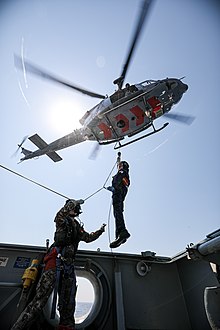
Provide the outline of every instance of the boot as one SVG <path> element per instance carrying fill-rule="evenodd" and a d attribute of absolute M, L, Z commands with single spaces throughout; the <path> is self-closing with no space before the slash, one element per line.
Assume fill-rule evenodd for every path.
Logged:
<path fill-rule="evenodd" d="M 125 229 L 121 231 L 119 235 L 119 237 L 127 240 L 130 236 L 130 233 L 126 230 L 128 229 Z"/>
<path fill-rule="evenodd" d="M 110 248 L 116 248 L 120 246 L 120 245 L 125 243 L 130 236 L 129 232 L 126 229 L 124 230 L 120 233 L 118 238 L 114 241 L 111 243 L 110 244 Z"/>

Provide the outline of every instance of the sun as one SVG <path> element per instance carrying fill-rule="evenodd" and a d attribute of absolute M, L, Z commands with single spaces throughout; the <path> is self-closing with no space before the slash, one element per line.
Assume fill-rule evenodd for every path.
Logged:
<path fill-rule="evenodd" d="M 47 118 L 51 129 L 61 134 L 67 134 L 77 128 L 81 127 L 79 120 L 83 115 L 82 107 L 80 103 L 62 100 L 56 100 L 56 104 L 50 104 L 49 108 L 48 109 L 48 118 Z"/>

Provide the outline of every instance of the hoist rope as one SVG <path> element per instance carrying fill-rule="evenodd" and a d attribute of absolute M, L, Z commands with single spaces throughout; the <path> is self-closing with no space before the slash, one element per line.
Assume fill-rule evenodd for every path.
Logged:
<path fill-rule="evenodd" d="M 110 231 L 110 222 L 111 216 L 112 202 L 110 204 L 108 215 L 107 227 L 108 231 L 108 234 L 109 246 L 111 242 Z"/>
<path fill-rule="evenodd" d="M 52 189 L 47 187 L 47 186 L 41 184 L 27 177 L 4 166 L 0 164 L 0 167 L 22 178 L 43 188 L 60 196 L 65 198 L 66 199 L 71 199 L 71 198 L 64 195 L 60 193 L 59 193 Z M 87 200 L 99 192 L 103 189 L 104 189 L 107 182 L 115 167 L 117 163 L 117 161 L 116 161 L 113 167 L 108 176 L 103 185 L 104 186 L 100 188 L 96 191 L 84 199 L 85 202 Z"/>
<path fill-rule="evenodd" d="M 104 183 L 103 186 L 93 193 L 84 199 L 84 201 L 88 200 L 90 198 L 103 189 L 104 189 L 106 184 L 109 179 L 109 178 L 111 175 L 117 163 L 117 161 L 116 161 L 113 167 Z"/>
<path fill-rule="evenodd" d="M 96 194 L 104 188 L 105 187 L 102 187 L 100 188 L 96 191 L 84 199 L 83 198 L 84 202 Z"/>
<path fill-rule="evenodd" d="M 47 187 L 27 177 L 23 176 L 23 175 L 8 168 L 0 164 L 0 167 L 22 178 L 43 188 L 60 196 L 65 198 L 66 199 L 70 199 L 70 198 L 64 195 L 59 193 L 54 190 Z M 118 157 L 108 176 L 103 185 L 103 186 L 93 193 L 86 198 L 85 197 L 84 202 L 99 192 L 103 189 L 106 188 L 105 186 L 115 167 L 118 162 L 119 164 L 121 153 L 118 153 Z M 107 220 L 108 226 L 108 235 L 109 245 L 111 241 L 110 232 L 110 221 L 111 215 L 112 201 L 110 204 L 108 215 L 108 222 Z"/>
<path fill-rule="evenodd" d="M 12 170 L 0 164 L 0 167 L 16 175 L 37 185 L 54 193 L 60 196 L 65 198 L 66 199 L 70 199 L 70 198 L 64 195 L 57 192 L 56 191 L 49 188 L 44 185 L 41 184 L 35 181 L 24 176 L 19 173 Z"/>

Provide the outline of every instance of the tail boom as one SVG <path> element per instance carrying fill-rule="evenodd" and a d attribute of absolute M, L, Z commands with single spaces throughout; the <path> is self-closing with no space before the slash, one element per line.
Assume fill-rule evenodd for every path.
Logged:
<path fill-rule="evenodd" d="M 82 142 L 88 140 L 87 135 L 83 129 L 76 129 L 71 133 L 49 144 L 48 144 L 37 134 L 32 135 L 34 136 L 29 137 L 29 140 L 36 145 L 39 149 L 35 151 L 32 152 L 28 150 L 28 152 L 23 152 L 23 149 L 22 152 L 26 156 L 20 159 L 22 161 L 33 158 L 38 157 L 42 155 L 46 155 L 50 158 L 55 162 L 61 161 L 63 159 L 58 155 L 59 154 L 55 151 L 63 149 Z"/>

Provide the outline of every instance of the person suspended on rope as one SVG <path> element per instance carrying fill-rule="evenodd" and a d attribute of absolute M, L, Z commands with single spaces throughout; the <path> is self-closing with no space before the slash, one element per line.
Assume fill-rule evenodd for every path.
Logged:
<path fill-rule="evenodd" d="M 90 233 L 86 232 L 80 221 L 76 218 L 82 213 L 81 208 L 81 204 L 85 201 L 71 199 L 66 201 L 65 205 L 57 212 L 55 219 L 56 229 L 54 237 L 54 242 L 49 249 L 44 258 L 44 269 L 36 288 L 36 293 L 33 299 L 21 314 L 11 329 L 12 330 L 16 330 L 27 329 L 35 322 L 46 303 L 52 292 L 54 290 L 52 303 L 51 318 L 55 318 L 56 304 L 56 299 L 57 293 L 59 294 L 58 301 L 58 306 L 60 317 L 58 330 L 75 330 L 75 318 L 74 320 L 76 289 L 76 277 L 74 269 L 74 262 L 79 243 L 81 240 L 87 243 L 92 242 L 99 238 L 101 234 L 105 231 L 105 223 L 97 231 Z"/>
<path fill-rule="evenodd" d="M 130 234 L 126 228 L 123 214 L 124 208 L 124 201 L 127 194 L 130 183 L 129 172 L 129 164 L 125 161 L 118 161 L 118 170 L 117 174 L 113 177 L 112 181 L 112 185 L 106 188 L 108 190 L 112 192 L 112 198 L 113 212 L 115 219 L 115 233 L 116 239 L 110 243 L 110 248 L 117 248 L 122 244 L 126 242 L 126 241 L 130 236 Z"/>

